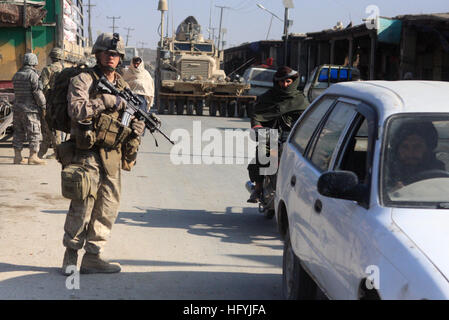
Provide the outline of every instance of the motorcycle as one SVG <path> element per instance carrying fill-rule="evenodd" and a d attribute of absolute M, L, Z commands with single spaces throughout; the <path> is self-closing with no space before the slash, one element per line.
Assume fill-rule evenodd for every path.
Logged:
<path fill-rule="evenodd" d="M 277 169 L 275 174 L 269 175 L 264 175 L 262 186 L 258 203 L 259 212 L 263 214 L 266 219 L 272 219 L 275 213 L 274 202 L 276 189 Z M 277 158 L 277 165 L 279 166 L 283 145 L 287 139 L 290 131 L 282 130 L 282 128 L 279 128 L 278 142 L 278 146 L 277 150 L 274 148 L 270 147 L 269 151 L 270 155 Z M 255 184 L 248 180 L 245 185 L 247 191 L 251 194 L 255 188 Z M 269 133 L 269 128 L 262 128 L 267 130 Z M 266 141 L 270 141 L 268 135 Z"/>

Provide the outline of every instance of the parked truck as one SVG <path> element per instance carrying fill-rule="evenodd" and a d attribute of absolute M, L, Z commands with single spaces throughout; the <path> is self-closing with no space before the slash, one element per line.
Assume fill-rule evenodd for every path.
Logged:
<path fill-rule="evenodd" d="M 241 80 L 231 81 L 221 68 L 223 57 L 223 51 L 219 51 L 215 46 L 212 40 L 206 40 L 201 33 L 201 28 L 194 16 L 189 16 L 177 27 L 176 34 L 171 37 L 161 37 L 157 51 L 157 57 L 155 74 L 156 92 L 156 100 L 158 113 L 162 114 L 166 111 L 170 114 L 192 114 L 203 115 L 203 110 L 208 109 L 210 116 L 215 116 L 218 112 L 220 116 L 228 116 L 232 117 L 237 113 L 243 117 L 246 107 L 255 101 L 256 97 L 244 94 L 250 89 L 250 85 Z"/>
<path fill-rule="evenodd" d="M 69 66 L 74 65 L 85 59 L 86 44 L 84 36 L 83 22 L 83 1 L 59 0 L 48 0 L 44 1 L 30 0 L 10 0 L 0 2 L 0 139 L 12 125 L 12 113 L 10 107 L 14 100 L 12 78 L 22 65 L 23 55 L 28 52 L 36 53 L 39 63 L 36 69 L 40 70 L 51 62 L 48 57 L 51 50 L 55 47 L 61 47 L 64 52 L 64 65 Z"/>

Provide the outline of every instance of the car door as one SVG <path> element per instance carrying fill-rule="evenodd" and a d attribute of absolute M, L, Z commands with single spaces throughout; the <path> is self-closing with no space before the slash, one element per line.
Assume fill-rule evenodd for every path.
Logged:
<path fill-rule="evenodd" d="M 337 211 L 340 209 L 333 199 L 327 198 L 319 194 L 317 190 L 317 183 L 319 178 L 322 173 L 329 170 L 332 166 L 339 149 L 345 140 L 346 135 L 357 115 L 356 106 L 350 103 L 339 99 L 326 118 L 325 121 L 306 151 L 306 159 L 304 171 L 307 183 L 301 183 L 304 187 L 301 196 L 308 201 L 304 206 L 304 210 L 309 214 L 309 228 L 310 254 L 311 262 L 308 267 L 320 286 L 327 292 L 328 288 L 334 285 L 334 281 L 333 267 L 331 264 L 338 252 L 330 251 L 333 247 L 329 244 L 334 240 L 331 236 L 330 227 L 328 222 L 321 218 L 322 212 L 332 211 L 333 210 Z"/>
<path fill-rule="evenodd" d="M 304 164 L 305 161 L 304 154 L 315 132 L 335 102 L 335 98 L 331 97 L 324 97 L 309 107 L 293 129 L 286 146 L 283 151 L 281 163 L 278 174 L 278 186 L 279 194 L 284 195 L 284 200 L 287 206 L 288 217 L 289 221 L 291 242 L 294 251 L 297 256 L 306 263 L 311 262 L 309 245 L 310 246 L 311 231 L 309 226 L 310 212 L 307 208 L 310 202 L 307 192 L 314 185 L 308 182 L 308 171 Z"/>
<path fill-rule="evenodd" d="M 368 210 L 362 205 L 352 201 L 331 198 L 320 195 L 316 192 L 316 199 L 310 222 L 311 228 L 316 231 L 318 237 L 314 243 L 318 244 L 313 250 L 320 262 L 319 267 L 321 285 L 325 288 L 328 295 L 333 298 L 340 299 L 352 299 L 356 297 L 357 285 L 360 280 L 360 266 L 357 257 L 363 256 L 364 243 L 369 239 L 369 234 L 360 235 L 365 231 L 363 220 Z M 369 166 L 371 162 L 369 147 L 373 142 L 372 134 L 368 135 L 368 122 L 365 116 L 359 112 L 360 101 L 340 99 L 336 106 L 352 110 L 353 117 L 345 117 L 348 121 L 340 137 L 327 168 L 320 167 L 327 170 L 345 170 L 355 172 L 360 182 L 369 185 L 371 180 Z M 317 144 L 311 155 L 311 161 L 316 163 L 313 155 L 320 151 L 319 138 Z"/>

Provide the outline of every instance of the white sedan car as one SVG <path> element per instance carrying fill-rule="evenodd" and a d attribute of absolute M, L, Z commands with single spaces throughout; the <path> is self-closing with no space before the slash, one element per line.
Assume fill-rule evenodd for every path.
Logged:
<path fill-rule="evenodd" d="M 275 201 L 276 217 L 280 233 L 284 240 L 283 273 L 283 288 L 285 299 L 315 298 L 319 288 L 329 299 L 449 299 L 449 83 L 433 81 L 368 81 L 336 84 L 325 91 L 303 114 L 297 122 L 284 146 L 279 168 Z"/>

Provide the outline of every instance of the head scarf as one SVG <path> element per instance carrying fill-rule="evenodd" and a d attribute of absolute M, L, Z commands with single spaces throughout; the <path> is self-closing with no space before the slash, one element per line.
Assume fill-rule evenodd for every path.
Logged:
<path fill-rule="evenodd" d="M 129 84 L 131 91 L 136 94 L 145 96 L 146 99 L 149 105 L 151 105 L 153 101 L 154 93 L 154 82 L 151 76 L 148 71 L 144 68 L 144 64 L 143 59 L 136 69 L 132 62 L 129 67 L 123 71 L 123 77 L 125 81 Z M 140 57 L 134 57 L 135 59 Z"/>

